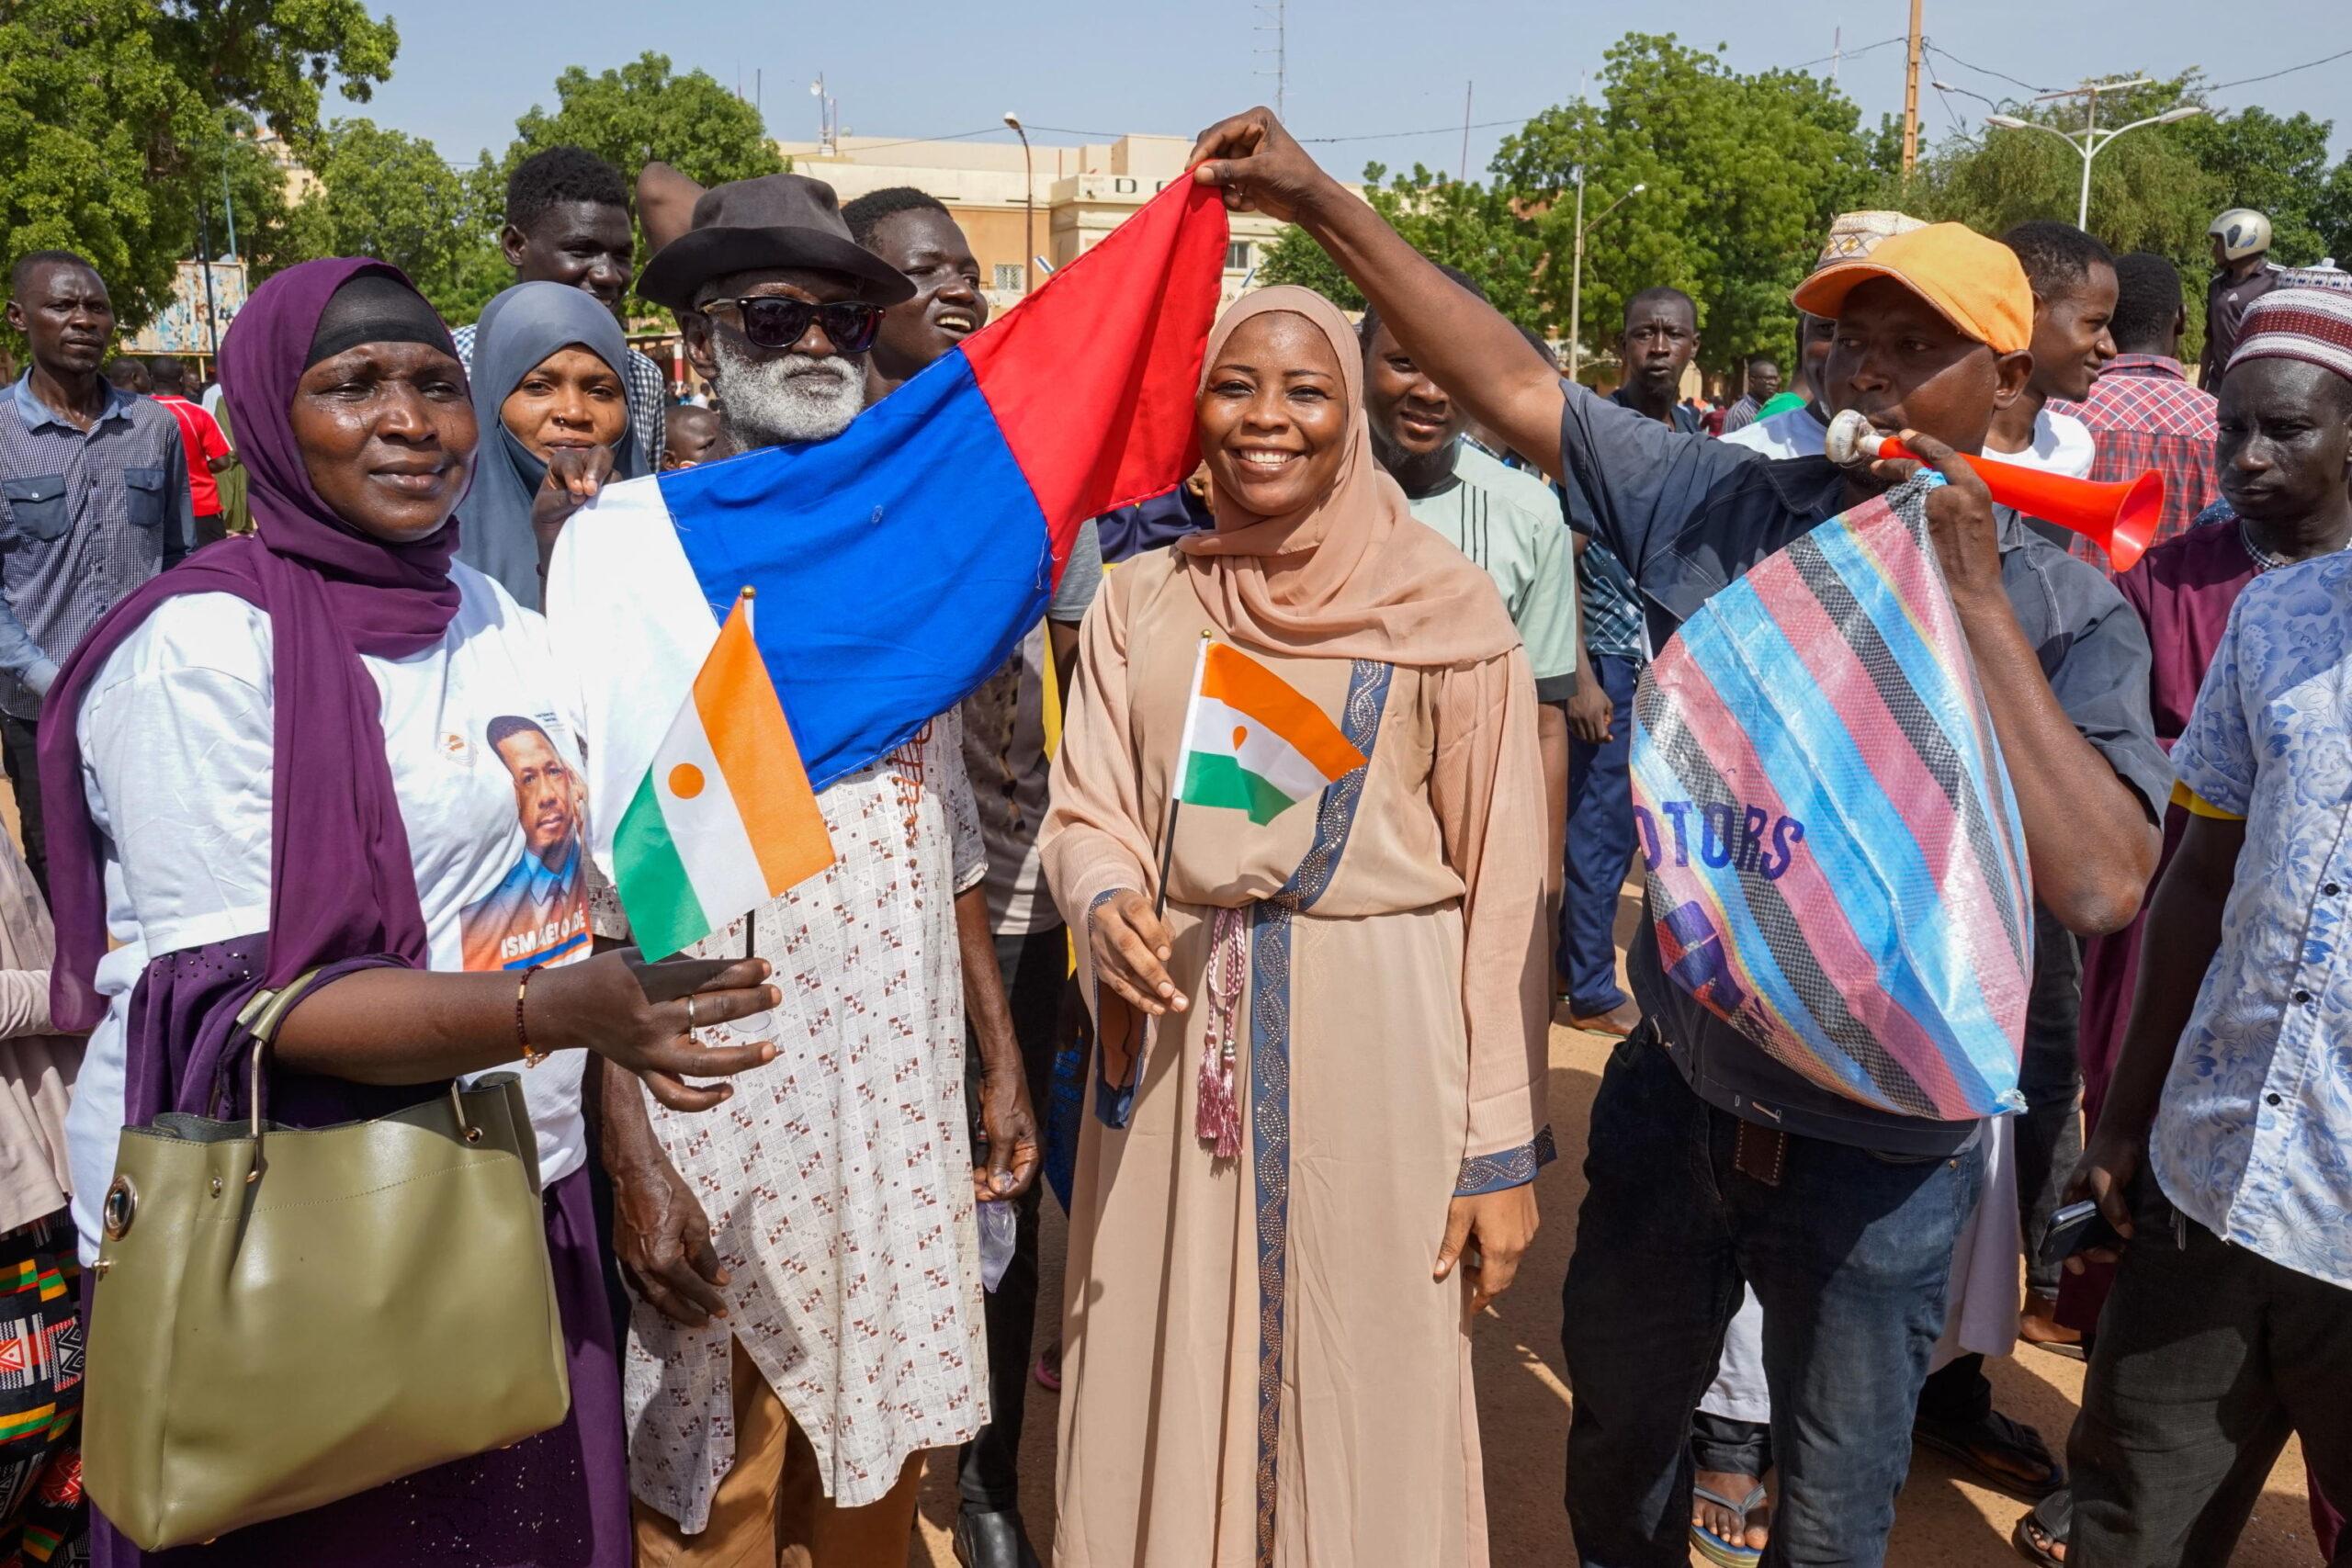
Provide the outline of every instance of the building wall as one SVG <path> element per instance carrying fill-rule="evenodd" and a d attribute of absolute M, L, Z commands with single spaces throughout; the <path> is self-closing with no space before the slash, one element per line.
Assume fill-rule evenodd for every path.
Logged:
<path fill-rule="evenodd" d="M 902 185 L 921 189 L 943 201 L 969 239 L 991 302 L 1000 309 L 1016 302 L 1036 280 L 1024 241 L 1024 194 L 1035 193 L 1036 249 L 1057 268 L 1081 254 L 1168 185 L 1182 179 L 1191 138 L 1136 134 L 1077 147 L 1034 145 L 1034 186 L 1025 175 L 1018 143 L 910 142 L 887 137 L 845 137 L 830 149 L 814 142 L 777 141 L 795 171 L 828 182 L 843 203 L 873 191 Z M 1223 293 L 1235 298 L 1283 225 L 1256 214 L 1236 214 Z"/>

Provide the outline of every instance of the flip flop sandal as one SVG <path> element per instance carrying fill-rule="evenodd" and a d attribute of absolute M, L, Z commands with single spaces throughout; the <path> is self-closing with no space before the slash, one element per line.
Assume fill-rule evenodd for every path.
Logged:
<path fill-rule="evenodd" d="M 2032 1505 L 2066 1485 L 2066 1474 L 2036 1431 L 1996 1411 L 1975 1422 L 1955 1425 L 1915 1419 L 1914 1440 L 1952 1460 L 1998 1491 Z M 2006 1451 L 2043 1468 L 2043 1478 L 2037 1483 L 1985 1461 L 1980 1451 L 1988 1449 Z"/>
<path fill-rule="evenodd" d="M 2071 1532 L 2071 1490 L 2062 1489 L 2041 1500 L 2014 1528 L 2011 1540 L 2021 1557 L 2041 1568 L 2064 1568 L 2066 1560 L 2054 1554 L 2050 1546 L 2065 1544 Z"/>
<path fill-rule="evenodd" d="M 1752 1568 L 1760 1562 L 1763 1550 L 1727 1540 L 1704 1527 L 1694 1523 L 1690 1530 L 1691 1546 L 1708 1562 L 1723 1568 Z M 1768 1497 L 1767 1488 L 1760 1483 L 1755 1486 L 1743 1503 L 1704 1486 L 1692 1485 L 1692 1495 L 1736 1513 L 1745 1521 Z"/>
<path fill-rule="evenodd" d="M 1057 1394 L 1062 1389 L 1062 1378 L 1058 1368 L 1049 1364 L 1046 1354 L 1041 1352 L 1033 1364 L 1032 1374 L 1034 1380 L 1040 1387 Z"/>

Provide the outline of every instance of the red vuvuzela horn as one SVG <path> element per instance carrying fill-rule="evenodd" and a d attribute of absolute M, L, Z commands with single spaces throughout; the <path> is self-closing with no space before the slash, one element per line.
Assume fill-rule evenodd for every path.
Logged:
<path fill-rule="evenodd" d="M 2152 469 L 2129 481 L 2099 482 L 2054 474 L 1989 457 L 1961 454 L 1962 459 L 1983 479 L 1995 500 L 2030 516 L 2043 519 L 2086 536 L 2105 549 L 2116 571 L 2130 570 L 2154 539 L 2163 511 L 2166 490 L 2162 473 Z M 1850 467 L 1879 458 L 1923 460 L 1898 441 L 1877 431 L 1860 412 L 1849 410 L 1833 419 L 1825 446 L 1826 455 L 1841 466 Z"/>

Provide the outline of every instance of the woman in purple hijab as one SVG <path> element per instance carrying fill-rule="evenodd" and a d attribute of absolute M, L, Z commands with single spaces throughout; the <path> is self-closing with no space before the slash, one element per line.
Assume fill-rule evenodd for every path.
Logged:
<path fill-rule="evenodd" d="M 480 431 L 444 325 L 398 271 L 350 258 L 288 268 L 257 289 L 223 344 L 222 370 L 258 531 L 209 547 L 118 606 L 78 648 L 46 700 L 40 765 L 62 807 L 51 828 L 58 940 L 51 1004 L 59 1027 L 92 1030 L 67 1134 L 84 1261 L 93 1257 L 121 1129 L 170 1111 L 243 1116 L 250 1039 L 235 1018 L 256 989 L 322 972 L 280 1028 L 266 1093 L 274 1121 L 308 1127 L 379 1115 L 502 1065 L 522 1072 L 538 1145 L 550 1255 L 570 1349 L 572 1409 L 563 1424 L 531 1439 L 191 1548 L 145 1554 L 95 1519 L 95 1561 L 103 1565 L 472 1565 L 476 1568 L 624 1568 L 631 1557 L 626 1456 L 612 1337 L 584 1168 L 583 1077 L 588 1063 L 651 1074 L 656 1092 L 688 1110 L 718 1103 L 726 1089 L 687 1089 L 674 1075 L 726 1076 L 769 1053 L 699 1049 L 690 1030 L 775 1004 L 763 963 L 644 964 L 633 952 L 590 955 L 585 892 L 586 801 L 540 618 L 453 557 Z M 332 1368 L 288 1366 L 288 1376 L 332 1376 Z"/>

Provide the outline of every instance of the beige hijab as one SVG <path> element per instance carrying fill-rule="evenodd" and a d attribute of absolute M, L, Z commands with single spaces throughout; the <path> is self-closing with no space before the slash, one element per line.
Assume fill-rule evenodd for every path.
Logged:
<path fill-rule="evenodd" d="M 1270 652 L 1368 660 L 1430 669 L 1472 664 L 1506 654 L 1521 641 L 1491 580 L 1436 532 L 1413 519 L 1402 492 L 1374 459 L 1363 399 L 1362 351 L 1346 319 L 1333 304 L 1306 288 L 1284 286 L 1256 291 L 1227 310 L 1213 329 L 1204 359 L 1204 387 L 1235 331 L 1257 316 L 1283 311 L 1305 318 L 1326 336 L 1341 370 L 1351 416 L 1339 473 L 1332 489 L 1299 512 L 1261 518 L 1217 491 L 1216 531 L 1187 536 L 1178 542 L 1198 597 L 1228 636 Z"/>

